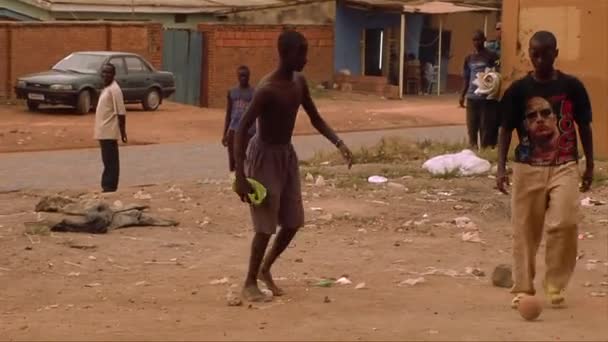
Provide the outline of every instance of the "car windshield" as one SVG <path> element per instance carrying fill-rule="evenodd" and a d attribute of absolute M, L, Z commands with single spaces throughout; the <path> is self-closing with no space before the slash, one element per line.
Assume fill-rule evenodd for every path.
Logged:
<path fill-rule="evenodd" d="M 98 73 L 101 68 L 102 64 L 106 58 L 105 56 L 96 55 L 88 54 L 73 54 L 68 56 L 56 64 L 53 68 L 53 70 L 65 71 L 81 73 L 89 73 L 93 74 Z"/>

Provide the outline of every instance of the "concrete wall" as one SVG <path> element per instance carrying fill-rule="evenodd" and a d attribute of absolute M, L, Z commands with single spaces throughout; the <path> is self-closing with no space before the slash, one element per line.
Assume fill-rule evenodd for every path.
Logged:
<path fill-rule="evenodd" d="M 280 24 L 303 25 L 330 24 L 334 22 L 336 9 L 335 0 L 325 0 L 327 1 L 292 6 L 244 11 L 231 14 L 228 15 L 227 21 L 238 24 L 260 24 L 267 25 Z"/>
<path fill-rule="evenodd" d="M 11 23 L 5 22 L 0 24 L 0 97 L 13 97 L 13 88 L 18 77 L 28 74 L 47 70 L 64 57 L 75 51 L 92 50 L 126 51 L 140 54 L 147 59 L 156 67 L 161 67 L 162 49 L 162 28 L 160 24 L 116 23 L 48 23 Z M 58 41 L 57 37 L 63 38 Z"/>
<path fill-rule="evenodd" d="M 388 28 L 400 25 L 400 14 L 396 13 L 388 13 L 364 11 L 345 6 L 342 1 L 338 0 L 336 6 L 335 37 L 335 56 L 334 67 L 335 71 L 346 69 L 350 70 L 353 75 L 362 75 L 361 65 L 362 61 L 361 57 L 362 39 L 362 30 L 370 28 Z"/>
<path fill-rule="evenodd" d="M 556 34 L 560 51 L 557 63 L 558 68 L 567 73 L 573 74 L 581 79 L 589 91 L 592 102 L 594 119 L 593 124 L 596 156 L 608 159 L 608 0 L 581 1 L 577 0 L 508 0 L 503 3 L 503 38 L 502 55 L 503 71 L 507 84 L 524 75 L 531 67 L 527 54 L 527 48 L 530 36 L 537 30 L 549 30 Z"/>
<path fill-rule="evenodd" d="M 277 39 L 283 28 L 279 25 L 227 25 L 201 24 L 198 29 L 203 32 L 203 62 L 201 82 L 201 105 L 207 107 L 221 107 L 225 106 L 227 90 L 237 84 L 236 75 L 236 68 L 240 65 L 248 65 L 251 71 L 252 84 L 257 84 L 261 77 L 273 70 L 278 65 Z M 334 46 L 333 26 L 315 26 L 295 26 L 297 30 L 303 33 L 309 42 L 308 63 L 304 72 L 311 85 L 326 81 L 331 81 L 333 77 L 332 65 Z"/>

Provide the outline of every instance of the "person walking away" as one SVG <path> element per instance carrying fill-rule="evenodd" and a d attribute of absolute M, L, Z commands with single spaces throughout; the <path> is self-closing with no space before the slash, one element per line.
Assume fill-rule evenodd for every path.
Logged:
<path fill-rule="evenodd" d="M 258 279 L 263 280 L 276 297 L 284 293 L 275 283 L 270 272 L 273 264 L 289 245 L 298 230 L 304 223 L 304 213 L 300 181 L 298 159 L 291 141 L 299 108 L 302 106 L 309 117 L 312 125 L 333 144 L 338 148 L 350 167 L 352 163 L 352 153 L 321 117 L 312 99 L 306 79 L 301 73 L 307 61 L 308 44 L 306 39 L 301 33 L 288 29 L 280 34 L 278 41 L 279 62 L 277 68 L 260 81 L 250 105 L 244 115 L 236 134 L 235 145 L 236 176 L 235 191 L 244 203 L 250 201 L 248 194 L 253 192 L 247 177 L 253 178 L 267 188 L 267 196 L 261 205 L 249 205 L 255 233 L 252 243 L 248 271 L 243 290 L 243 296 L 250 301 L 260 301 L 266 299 L 256 283 Z M 251 142 L 246 154 L 245 143 L 248 131 L 257 118 L 258 124 L 258 132 Z M 276 231 L 278 225 L 282 226 L 270 251 L 264 258 L 270 238 Z"/>
<path fill-rule="evenodd" d="M 495 53 L 490 51 L 483 46 L 486 39 L 483 32 L 477 31 L 473 37 L 473 44 L 475 52 L 466 57 L 464 63 L 464 84 L 459 103 L 462 108 L 465 108 L 465 98 L 466 100 L 466 118 L 469 142 L 470 147 L 477 150 L 481 142 L 481 148 L 495 148 L 497 141 L 499 124 L 498 117 L 498 102 L 495 100 L 489 100 L 485 94 L 476 94 L 477 85 L 473 82 L 477 79 L 477 73 L 484 73 L 487 68 L 496 68 L 499 58 Z"/>
<path fill-rule="evenodd" d="M 234 148 L 234 141 L 235 133 L 240 123 L 243 114 L 253 98 L 254 88 L 250 86 L 250 71 L 248 67 L 243 65 L 237 68 L 237 75 L 238 85 L 228 91 L 227 100 L 227 107 L 222 142 L 223 146 L 227 147 L 229 163 L 229 171 L 233 173 L 235 169 Z M 247 146 L 250 139 L 256 132 L 256 128 L 253 124 L 248 133 L 245 145 Z"/>
<path fill-rule="evenodd" d="M 102 174 L 101 185 L 103 192 L 115 192 L 118 187 L 120 170 L 118 140 L 121 139 L 123 143 L 127 144 L 126 123 L 126 110 L 121 89 L 115 79 L 116 70 L 114 65 L 110 64 L 105 64 L 102 69 L 101 75 L 104 85 L 104 87 L 100 94 L 96 110 L 95 121 L 94 138 L 99 141 L 104 169 Z"/>
<path fill-rule="evenodd" d="M 579 208 L 579 190 L 583 192 L 590 190 L 594 170 L 592 128 L 592 111 L 589 97 L 584 85 L 576 78 L 553 68 L 558 53 L 556 36 L 546 31 L 539 31 L 533 35 L 529 43 L 529 54 L 534 70 L 525 77 L 513 83 L 506 91 L 501 101 L 503 120 L 500 135 L 497 188 L 506 195 L 509 182 L 506 171 L 506 162 L 513 130 L 518 131 L 519 143 L 515 151 L 515 161 L 513 169 L 512 207 L 514 278 L 512 307 L 516 308 L 524 295 L 535 295 L 534 281 L 536 266 L 536 255 L 545 229 L 546 235 L 546 271 L 543 283 L 544 290 L 549 302 L 555 306 L 562 306 L 566 300 L 563 294 L 575 269 L 577 253 L 577 226 L 581 219 Z M 584 151 L 586 166 L 579 189 L 579 181 L 577 127 Z"/>

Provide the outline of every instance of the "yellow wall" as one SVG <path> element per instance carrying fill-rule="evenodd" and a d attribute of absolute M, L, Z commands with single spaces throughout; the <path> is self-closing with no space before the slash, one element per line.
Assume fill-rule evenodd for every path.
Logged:
<path fill-rule="evenodd" d="M 593 124 L 594 134 L 594 145 L 597 157 L 608 158 L 608 0 L 504 0 L 503 7 L 502 73 L 506 78 L 507 84 L 524 75 L 531 67 L 527 54 L 527 46 L 531 35 L 538 30 L 548 30 L 556 33 L 560 54 L 557 63 L 558 68 L 580 78 L 586 86 L 592 100 L 594 120 Z"/>
<path fill-rule="evenodd" d="M 465 57 L 473 51 L 472 40 L 473 33 L 477 30 L 484 30 L 485 13 L 460 13 L 443 15 L 443 29 L 451 31 L 451 58 L 448 67 L 448 74 L 453 75 L 461 75 Z M 495 27 L 497 20 L 497 13 L 487 13 L 488 21 L 488 39 L 495 39 Z M 440 17 L 436 15 L 432 17 L 432 27 L 438 30 Z"/>

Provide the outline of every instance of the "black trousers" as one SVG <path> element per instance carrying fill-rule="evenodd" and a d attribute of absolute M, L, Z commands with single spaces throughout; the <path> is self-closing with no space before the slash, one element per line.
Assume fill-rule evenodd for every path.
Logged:
<path fill-rule="evenodd" d="M 116 191 L 118 187 L 120 167 L 119 164 L 119 152 L 117 140 L 99 140 L 104 168 L 101 181 L 101 186 L 104 192 L 112 192 Z"/>
<path fill-rule="evenodd" d="M 498 140 L 498 133 L 500 122 L 498 106 L 498 102 L 491 100 L 478 100 L 468 99 L 466 111 L 467 117 L 466 119 L 470 146 L 475 147 L 481 145 L 481 148 L 496 147 Z"/>

